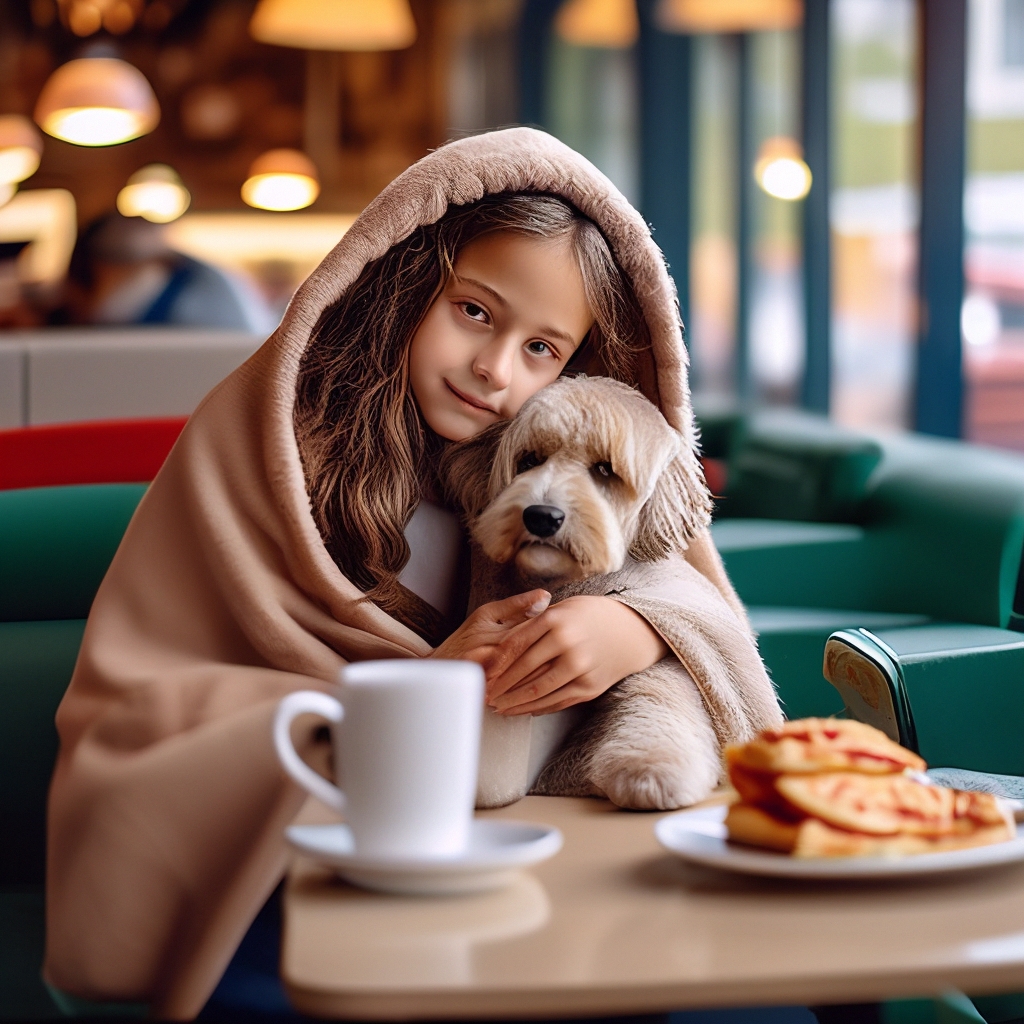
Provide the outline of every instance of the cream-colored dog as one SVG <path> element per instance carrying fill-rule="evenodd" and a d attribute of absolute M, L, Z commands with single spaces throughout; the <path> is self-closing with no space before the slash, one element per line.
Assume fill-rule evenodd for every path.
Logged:
<path fill-rule="evenodd" d="M 471 607 L 541 585 L 552 591 L 554 601 L 584 593 L 614 596 L 618 580 L 627 572 L 634 586 L 638 571 L 684 549 L 688 537 L 707 523 L 706 500 L 694 502 L 694 494 L 707 494 L 702 482 L 690 478 L 692 461 L 681 457 L 684 442 L 655 407 L 638 392 L 610 378 L 562 378 L 530 399 L 512 422 L 450 450 L 443 472 L 453 495 L 465 511 L 475 547 Z M 721 776 L 721 748 L 698 689 L 675 655 L 629 677 L 593 701 L 553 715 L 534 718 L 486 715 L 477 804 L 492 807 L 516 800 L 529 790 L 552 795 L 604 795 L 623 808 L 666 809 L 689 805 L 707 796 Z"/>

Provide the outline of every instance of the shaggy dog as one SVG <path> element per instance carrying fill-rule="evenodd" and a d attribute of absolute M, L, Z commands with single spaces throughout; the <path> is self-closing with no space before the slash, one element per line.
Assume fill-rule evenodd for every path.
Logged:
<path fill-rule="evenodd" d="M 617 576 L 627 570 L 635 581 L 637 571 L 685 548 L 687 538 L 708 521 L 705 502 L 694 505 L 693 494 L 706 494 L 702 481 L 691 480 L 681 437 L 639 392 L 608 378 L 562 378 L 530 399 L 514 419 L 449 450 L 441 470 L 452 497 L 464 510 L 474 546 L 470 608 L 541 585 L 552 591 L 552 603 L 577 594 L 615 595 Z M 540 771 L 531 792 L 553 795 L 601 795 L 628 809 L 672 809 L 705 799 L 721 777 L 721 747 L 696 684 L 677 657 L 672 654 L 650 668 L 626 678 L 594 700 L 549 717 L 485 715 L 478 805 L 497 806 L 522 797 L 532 781 L 529 760 L 532 729 L 534 749 L 548 719 L 573 717 L 568 735 Z"/>

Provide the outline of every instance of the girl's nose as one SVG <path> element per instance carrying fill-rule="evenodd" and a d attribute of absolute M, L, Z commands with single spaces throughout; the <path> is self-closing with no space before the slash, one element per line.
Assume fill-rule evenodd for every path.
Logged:
<path fill-rule="evenodd" d="M 516 348 L 514 342 L 495 339 L 478 353 L 473 364 L 474 373 L 486 381 L 495 391 L 502 391 L 509 387 L 512 378 Z"/>

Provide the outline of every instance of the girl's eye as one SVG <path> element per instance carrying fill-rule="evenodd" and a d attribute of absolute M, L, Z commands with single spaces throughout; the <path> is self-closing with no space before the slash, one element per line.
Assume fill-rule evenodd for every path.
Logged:
<path fill-rule="evenodd" d="M 469 318 L 481 322 L 486 322 L 487 318 L 487 312 L 480 306 L 471 302 L 463 303 L 463 310 Z"/>
<path fill-rule="evenodd" d="M 518 460 L 516 469 L 517 474 L 521 474 L 542 464 L 546 460 L 533 452 L 526 452 Z"/>
<path fill-rule="evenodd" d="M 542 341 L 530 341 L 527 346 L 528 350 L 533 354 L 539 355 L 554 354 L 548 344 Z"/>
<path fill-rule="evenodd" d="M 594 464 L 591 469 L 596 475 L 603 479 L 609 480 L 615 475 L 613 471 L 611 463 L 606 461 L 602 461 Z"/>

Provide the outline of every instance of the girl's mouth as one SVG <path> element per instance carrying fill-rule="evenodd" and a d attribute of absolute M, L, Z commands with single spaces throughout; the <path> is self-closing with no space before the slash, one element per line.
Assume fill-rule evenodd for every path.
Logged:
<path fill-rule="evenodd" d="M 482 411 L 490 413 L 496 416 L 500 415 L 496 409 L 462 392 L 451 384 L 447 379 L 443 379 L 446 386 L 453 395 L 463 404 L 476 411 Z"/>

